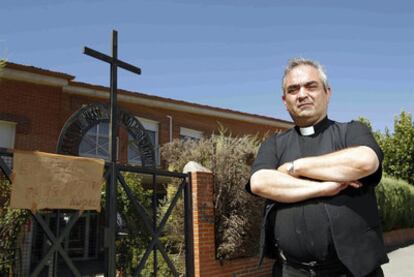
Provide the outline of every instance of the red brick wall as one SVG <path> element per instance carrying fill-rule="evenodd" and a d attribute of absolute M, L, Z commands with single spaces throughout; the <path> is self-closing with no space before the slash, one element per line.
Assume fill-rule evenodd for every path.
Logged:
<path fill-rule="evenodd" d="M 62 126 L 61 109 L 62 102 L 61 100 L 62 92 L 62 87 L 56 87 L 9 80 L 5 79 L 1 79 L 0 84 L 0 120 L 16 122 L 15 148 L 25 150 L 38 150 L 48 152 L 55 152 L 57 140 Z"/>
<path fill-rule="evenodd" d="M 215 258 L 215 238 L 214 215 L 214 206 L 213 201 L 214 197 L 213 186 L 213 177 L 211 173 L 200 172 L 196 172 L 192 174 L 193 221 L 194 245 L 194 253 L 195 275 L 197 277 L 248 277 L 260 277 L 271 276 L 272 261 L 266 260 L 260 269 L 257 265 L 258 261 L 258 257 L 236 259 L 227 261 L 227 260 L 221 262 Z"/>
<path fill-rule="evenodd" d="M 403 229 L 399 229 L 391 231 L 384 233 L 384 242 L 387 248 L 388 247 L 395 247 L 400 245 L 406 242 L 414 241 L 414 228 L 407 228 Z"/>

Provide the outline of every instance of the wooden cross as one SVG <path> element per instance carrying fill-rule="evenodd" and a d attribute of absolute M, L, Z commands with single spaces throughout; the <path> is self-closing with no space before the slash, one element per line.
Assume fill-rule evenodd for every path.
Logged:
<path fill-rule="evenodd" d="M 110 144 L 109 142 L 110 148 L 109 150 L 110 154 L 110 160 L 115 163 L 117 159 L 117 141 L 116 137 L 118 128 L 117 123 L 117 68 L 120 67 L 126 70 L 130 71 L 139 75 L 141 74 L 141 69 L 125 62 L 118 60 L 118 35 L 116 30 L 113 30 L 112 35 L 112 57 L 99 52 L 87 47 L 84 47 L 84 51 L 83 53 L 90 56 L 110 64 L 110 101 L 111 105 L 110 128 L 110 136 L 109 134 Z"/>

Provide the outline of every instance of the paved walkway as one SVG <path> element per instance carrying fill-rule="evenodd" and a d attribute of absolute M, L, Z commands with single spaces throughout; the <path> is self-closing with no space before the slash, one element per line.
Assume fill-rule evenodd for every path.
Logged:
<path fill-rule="evenodd" d="M 384 273 L 385 277 L 407 277 L 414 276 L 414 244 L 406 247 L 400 248 L 389 253 L 388 254 L 390 261 L 389 263 L 382 266 Z"/>

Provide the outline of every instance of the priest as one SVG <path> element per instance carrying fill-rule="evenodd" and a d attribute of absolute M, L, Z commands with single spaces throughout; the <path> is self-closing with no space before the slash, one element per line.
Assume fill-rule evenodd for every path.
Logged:
<path fill-rule="evenodd" d="M 341 123 L 331 120 L 327 114 L 329 100 L 332 94 L 324 68 L 317 62 L 302 58 L 296 58 L 289 61 L 282 80 L 282 100 L 287 110 L 295 123 L 295 127 L 284 132 L 272 135 L 262 143 L 252 169 L 252 175 L 246 189 L 253 194 L 267 199 L 261 235 L 261 262 L 264 256 L 276 259 L 272 276 L 296 276 L 383 276 L 381 264 L 388 262 L 384 246 L 374 189 L 381 179 L 383 153 L 368 128 L 361 123 L 353 121 L 345 123 Z"/>

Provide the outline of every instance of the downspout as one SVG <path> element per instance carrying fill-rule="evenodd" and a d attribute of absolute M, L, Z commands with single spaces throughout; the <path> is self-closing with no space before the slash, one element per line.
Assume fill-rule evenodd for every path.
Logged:
<path fill-rule="evenodd" d="M 173 129 L 172 120 L 172 116 L 168 115 L 165 116 L 168 118 L 169 118 L 169 141 L 172 142 L 173 138 Z"/>

